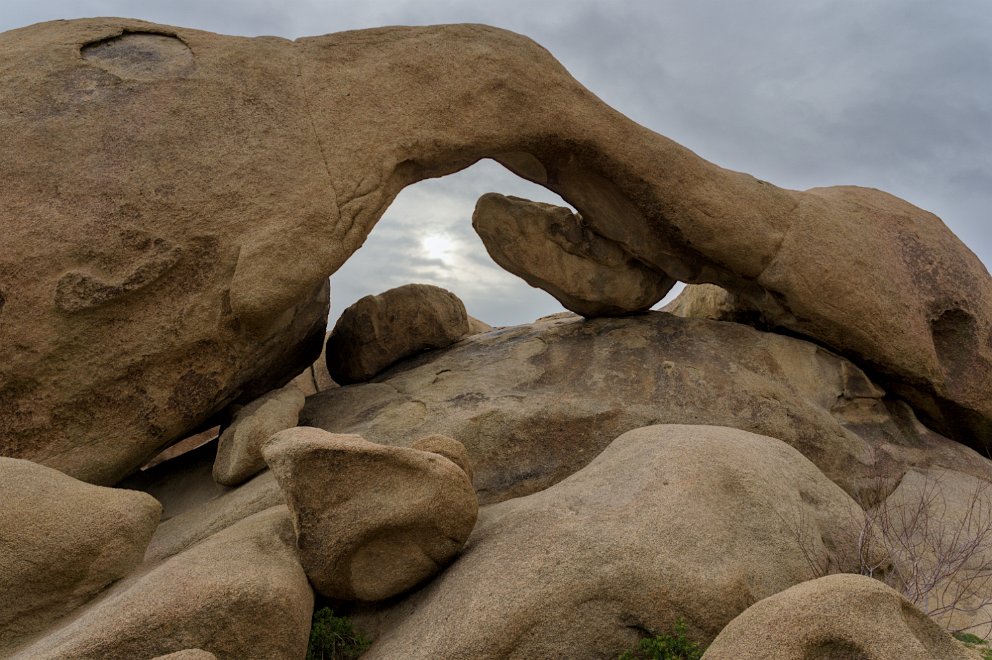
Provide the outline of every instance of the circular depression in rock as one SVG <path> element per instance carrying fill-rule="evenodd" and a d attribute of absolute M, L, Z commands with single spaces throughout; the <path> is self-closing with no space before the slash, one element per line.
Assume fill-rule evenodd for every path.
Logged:
<path fill-rule="evenodd" d="M 181 77 L 189 73 L 194 66 L 194 56 L 189 47 L 176 36 L 158 33 L 134 31 L 126 31 L 122 34 L 86 44 L 80 51 L 83 59 L 121 78 L 137 80 L 150 80 L 166 78 Z"/>

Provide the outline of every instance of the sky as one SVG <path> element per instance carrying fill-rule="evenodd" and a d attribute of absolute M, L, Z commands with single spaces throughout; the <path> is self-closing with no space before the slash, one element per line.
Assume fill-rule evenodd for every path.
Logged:
<path fill-rule="evenodd" d="M 491 24 L 525 34 L 549 49 L 579 81 L 619 111 L 717 164 L 792 189 L 848 184 L 881 188 L 936 214 L 990 267 L 992 258 L 992 7 L 987 0 L 832 0 L 721 2 L 710 0 L 567 0 L 476 2 L 449 0 L 321 0 L 172 0 L 168 1 L 72 0 L 0 0 L 0 31 L 57 18 L 124 16 L 242 36 L 275 35 L 290 38 L 377 26 L 471 22 Z M 469 222 L 476 198 L 489 191 L 563 204 L 552 192 L 519 179 L 492 162 L 482 162 L 460 173 L 404 189 L 363 246 L 332 278 L 332 321 L 357 298 L 409 282 L 428 282 L 457 293 L 472 315 L 494 325 L 518 324 L 562 309 L 552 297 L 504 271 L 491 261 Z"/>

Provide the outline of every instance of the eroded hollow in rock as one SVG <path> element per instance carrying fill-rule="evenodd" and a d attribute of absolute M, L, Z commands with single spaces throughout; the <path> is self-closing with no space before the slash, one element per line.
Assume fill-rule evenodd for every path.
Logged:
<path fill-rule="evenodd" d="M 188 46 L 178 37 L 160 33 L 136 31 L 125 31 L 118 35 L 87 44 L 81 48 L 81 54 L 84 59 L 121 78 L 139 80 L 151 80 L 163 78 L 182 77 L 191 72 L 194 66 L 194 55 Z"/>
<path fill-rule="evenodd" d="M 974 317 L 963 310 L 957 308 L 946 310 L 931 322 L 931 331 L 935 350 L 941 365 L 945 370 L 948 377 L 959 377 L 959 372 L 964 372 L 975 353 L 976 322 Z"/>

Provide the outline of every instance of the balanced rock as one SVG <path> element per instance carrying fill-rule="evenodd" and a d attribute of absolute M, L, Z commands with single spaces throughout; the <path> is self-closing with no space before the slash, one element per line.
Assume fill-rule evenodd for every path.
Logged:
<path fill-rule="evenodd" d="M 484 508 L 462 557 L 429 585 L 383 611 L 361 616 L 355 622 L 375 632 L 376 641 L 364 659 L 473 658 L 559 658 L 563 649 L 577 659 L 615 657 L 638 642 L 638 630 L 668 630 L 682 617 L 695 641 L 710 642 L 724 626 L 755 602 L 813 577 L 811 562 L 829 573 L 857 569 L 857 537 L 863 522 L 862 509 L 803 456 L 779 440 L 723 427 L 662 425 L 633 430 L 618 438 L 586 468 L 544 491 Z M 809 540 L 805 548 L 796 540 L 799 531 Z"/>
<path fill-rule="evenodd" d="M 232 422 L 220 435 L 213 471 L 213 477 L 217 483 L 228 486 L 238 485 L 264 469 L 266 465 L 261 450 L 262 446 L 274 433 L 297 426 L 299 412 L 304 406 L 305 396 L 295 385 L 291 384 L 281 389 L 270 392 L 235 412 Z"/>
<path fill-rule="evenodd" d="M 17 660 L 127 660 L 151 658 L 192 648 L 200 649 L 219 658 L 303 658 L 306 651 L 313 605 L 313 594 L 293 550 L 293 531 L 286 507 L 281 504 L 245 519 L 213 535 L 193 547 L 165 561 L 153 562 L 142 575 L 114 586 L 108 594 L 32 644 L 17 650 L 12 657 Z"/>
<path fill-rule="evenodd" d="M 992 280 L 982 263 L 932 214 L 876 190 L 847 187 L 792 191 L 719 167 L 619 114 L 573 78 L 546 50 L 523 36 L 479 25 L 381 28 L 301 39 L 239 38 L 127 19 L 103 18 L 44 23 L 0 34 L 0 170 L 5 174 L 0 213 L 5 245 L 0 257 L 0 454 L 43 462 L 87 481 L 114 483 L 165 445 L 190 434 L 231 403 L 249 401 L 289 380 L 314 360 L 324 328 L 327 280 L 363 242 L 399 190 L 422 179 L 450 174 L 488 157 L 559 194 L 579 212 L 586 227 L 651 269 L 684 282 L 713 282 L 748 299 L 776 324 L 863 361 L 940 430 L 980 448 L 992 443 Z"/>
<path fill-rule="evenodd" d="M 861 575 L 831 575 L 794 586 L 754 604 L 727 625 L 704 654 L 704 660 L 794 660 L 798 658 L 877 660 L 972 660 L 976 658 L 938 625 L 894 590 L 877 580 Z"/>
<path fill-rule="evenodd" d="M 59 616 L 84 603 L 112 582 L 125 576 L 140 563 L 160 517 L 161 507 L 153 497 L 144 493 L 95 486 L 81 482 L 60 472 L 25 460 L 0 457 L 0 620 L 0 655 L 18 639 L 39 629 Z"/>
<path fill-rule="evenodd" d="M 525 280 L 530 285 L 547 291 L 568 309 L 587 317 L 622 314 L 646 310 L 663 298 L 676 282 L 667 273 L 646 266 L 615 242 L 604 238 L 588 227 L 580 216 L 562 207 L 489 193 L 478 200 L 471 221 L 491 257 L 502 267 Z"/>
<path fill-rule="evenodd" d="M 937 465 L 982 477 L 989 468 L 989 461 L 967 447 L 937 435 L 919 423 L 905 404 L 891 398 L 852 363 L 812 343 L 739 325 L 676 317 L 658 311 L 630 317 L 584 320 L 570 312 L 526 325 L 468 338 L 451 347 L 410 358 L 376 382 L 333 389 L 308 398 L 299 423 L 338 433 L 354 433 L 378 443 L 408 447 L 411 438 L 440 433 L 462 442 L 472 460 L 480 502 L 490 503 L 542 490 L 583 467 L 619 435 L 634 428 L 659 423 L 706 424 L 728 426 L 779 438 L 798 449 L 855 498 L 873 503 L 885 498 L 909 465 Z"/>
<path fill-rule="evenodd" d="M 263 449 L 265 458 L 274 473 L 292 513 L 300 560 L 315 589 L 326 597 L 342 599 L 379 600 L 402 593 L 438 572 L 458 554 L 474 526 L 479 508 L 469 478 L 459 466 L 437 453 L 381 446 L 355 436 L 336 435 L 314 428 L 296 428 L 277 433 Z"/>
<path fill-rule="evenodd" d="M 468 317 L 463 302 L 450 292 L 439 287 L 421 284 L 408 284 L 371 296 L 365 296 L 346 309 L 338 320 L 326 344 L 326 361 L 331 376 L 337 383 L 346 384 L 365 381 L 400 359 L 425 350 L 441 348 L 451 345 L 469 333 Z"/>

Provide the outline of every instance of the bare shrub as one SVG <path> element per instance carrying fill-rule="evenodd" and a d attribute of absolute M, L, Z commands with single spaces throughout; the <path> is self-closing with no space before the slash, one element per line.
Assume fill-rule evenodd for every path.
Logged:
<path fill-rule="evenodd" d="M 847 554 L 850 549 L 822 548 L 801 509 L 796 526 L 783 519 L 792 532 L 814 579 L 835 572 L 841 567 L 856 565 L 861 574 L 881 580 L 899 591 L 918 608 L 936 620 L 951 633 L 980 632 L 986 637 L 992 635 L 992 484 L 976 478 L 974 488 L 962 489 L 960 483 L 947 484 L 941 471 L 931 470 L 926 473 L 910 471 L 886 498 L 883 479 L 877 479 L 879 490 L 869 498 L 878 504 L 864 508 L 864 516 L 858 536 L 850 541 L 857 556 L 853 562 L 846 556 L 842 562 L 837 553 Z"/>
<path fill-rule="evenodd" d="M 866 515 L 866 526 L 877 527 L 892 561 L 892 572 L 884 579 L 921 610 L 939 621 L 952 633 L 980 629 L 987 636 L 992 633 L 992 485 L 976 478 L 974 487 L 964 492 L 953 493 L 941 474 L 931 472 L 916 479 L 908 497 L 897 499 L 898 490 Z"/>

